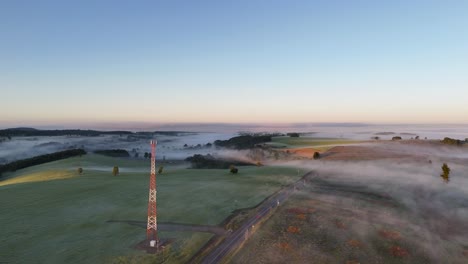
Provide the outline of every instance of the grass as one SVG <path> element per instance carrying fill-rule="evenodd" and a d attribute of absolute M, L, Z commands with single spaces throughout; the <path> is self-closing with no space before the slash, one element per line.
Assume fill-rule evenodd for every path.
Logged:
<path fill-rule="evenodd" d="M 161 232 L 161 238 L 176 238 L 176 242 L 171 246 L 166 255 L 155 257 L 137 251 L 131 248 L 146 237 L 144 228 L 121 223 L 107 223 L 108 220 L 131 220 L 146 221 L 149 161 L 113 158 L 91 154 L 35 166 L 9 174 L 7 180 L 0 182 L 0 224 L 2 231 L 0 238 L 0 260 L 9 263 L 100 263 L 104 262 L 131 263 L 159 262 L 178 263 L 186 261 L 207 241 L 211 238 L 211 234 L 188 232 Z M 295 169 L 279 167 L 240 167 L 238 175 L 232 175 L 226 170 L 200 170 L 186 169 L 179 166 L 165 165 L 165 172 L 157 177 L 158 189 L 158 221 L 191 224 L 216 225 L 220 223 L 235 209 L 254 206 L 282 186 L 298 179 L 303 174 Z M 111 170 L 115 164 L 121 168 L 120 176 L 112 176 Z M 84 171 L 83 175 L 78 175 L 77 167 L 82 167 Z"/>
<path fill-rule="evenodd" d="M 316 147 L 321 146 L 338 145 L 358 143 L 354 140 L 343 139 L 331 138 L 326 138 L 304 137 L 274 137 L 272 140 L 272 147 L 285 147 L 289 148 L 308 147 Z"/>
<path fill-rule="evenodd" d="M 26 174 L 20 177 L 15 177 L 9 178 L 3 181 L 0 181 L 0 186 L 4 186 L 13 184 L 26 183 L 46 181 L 64 179 L 70 178 L 76 176 L 74 175 L 76 174 L 71 171 L 63 170 L 49 170 L 51 171 L 43 172 L 39 172 L 28 174 Z"/>
<path fill-rule="evenodd" d="M 372 194 L 365 186 L 353 185 L 347 186 L 347 191 L 341 193 L 331 190 L 326 190 L 322 193 L 317 192 L 317 181 L 312 184 L 307 184 L 304 189 L 294 192 L 288 200 L 280 206 L 273 216 L 264 223 L 249 239 L 236 255 L 231 259 L 231 263 L 308 263 L 312 258 L 314 263 L 443 263 L 466 263 L 466 258 L 462 256 L 461 243 L 457 241 L 448 241 L 433 233 L 431 228 L 429 233 L 425 230 L 426 226 L 419 226 L 420 220 L 405 211 L 403 207 L 388 203 L 380 198 L 378 193 Z M 427 245 L 438 254 L 433 254 L 427 250 Z M 399 235 L 394 237 L 382 235 L 386 233 Z"/>

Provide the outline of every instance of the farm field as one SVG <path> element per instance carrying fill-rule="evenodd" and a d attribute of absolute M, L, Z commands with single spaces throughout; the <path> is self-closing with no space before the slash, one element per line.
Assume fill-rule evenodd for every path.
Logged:
<path fill-rule="evenodd" d="M 149 160 L 120 159 L 89 154 L 82 156 L 35 166 L 7 175 L 8 179 L 0 182 L 0 208 L 2 232 L 0 254 L 0 259 L 9 263 L 29 263 L 33 262 L 52 263 L 147 263 L 165 261 L 169 263 L 185 262 L 212 237 L 211 233 L 163 231 L 159 233 L 162 239 L 175 239 L 163 255 L 151 256 L 132 248 L 145 238 L 144 223 L 146 219 L 148 183 L 149 179 Z M 158 222 L 163 223 L 175 223 L 193 225 L 218 225 L 236 209 L 254 206 L 284 185 L 293 182 L 302 176 L 303 172 L 296 169 L 281 167 L 239 167 L 238 175 L 232 175 L 226 170 L 202 170 L 186 169 L 187 164 L 177 165 L 166 164 L 162 175 L 158 175 Z M 114 177 L 111 172 L 114 165 L 120 166 L 120 175 Z M 77 170 L 78 166 L 84 169 L 83 175 L 78 175 Z M 132 225 L 125 221 L 136 221 L 141 225 Z"/>
<path fill-rule="evenodd" d="M 370 263 L 468 263 L 468 247 L 465 235 L 468 233 L 468 227 L 460 214 L 459 219 L 449 219 L 437 213 L 434 209 L 428 212 L 424 201 L 413 208 L 409 207 L 400 199 L 387 193 L 375 190 L 358 181 L 337 182 L 327 177 L 310 180 L 301 190 L 295 192 L 275 213 L 269 220 L 257 230 L 230 261 L 234 263 L 343 263 L 351 264 Z M 443 196 L 443 192 L 437 195 Z"/>
<path fill-rule="evenodd" d="M 334 146 L 341 145 L 361 143 L 359 141 L 347 139 L 333 138 L 327 138 L 305 137 L 295 137 L 283 136 L 281 137 L 273 137 L 271 142 L 267 144 L 273 147 L 280 148 L 288 148 L 292 149 L 297 148 L 313 148 L 320 151 L 325 151 L 329 149 Z"/>

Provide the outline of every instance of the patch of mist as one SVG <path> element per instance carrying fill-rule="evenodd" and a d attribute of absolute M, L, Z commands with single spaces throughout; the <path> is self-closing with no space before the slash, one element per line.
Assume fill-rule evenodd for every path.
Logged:
<path fill-rule="evenodd" d="M 454 164 L 449 165 L 451 170 L 449 183 L 444 183 L 440 177 L 441 169 L 441 163 L 436 163 L 421 165 L 421 163 L 400 163 L 382 160 L 380 161 L 346 162 L 326 161 L 296 161 L 280 164 L 299 168 L 313 170 L 319 173 L 319 177 L 327 182 L 336 183 L 347 186 L 358 186 L 370 190 L 374 193 L 387 195 L 403 205 L 400 215 L 393 213 L 392 221 L 399 218 L 404 219 L 410 217 L 410 224 L 416 229 L 420 229 L 419 234 L 426 237 L 441 241 L 449 237 L 462 243 L 468 244 L 468 165 Z M 355 208 L 356 204 L 350 203 L 348 208 Z M 317 194 L 310 194 L 317 199 Z"/>
<path fill-rule="evenodd" d="M 156 158 L 161 160 L 165 157 L 167 159 L 182 160 L 189 156 L 196 154 L 206 154 L 213 152 L 214 148 L 206 145 L 219 139 L 223 140 L 228 139 L 236 135 L 228 133 L 193 133 L 191 134 L 183 134 L 176 136 L 162 135 L 148 136 L 142 135 L 132 136 L 106 135 L 94 137 L 68 136 L 46 137 L 14 137 L 10 140 L 3 141 L 0 145 L 0 160 L 4 163 L 50 153 L 64 150 L 72 148 L 82 148 L 89 152 L 102 149 L 124 149 L 128 151 L 133 158 L 137 152 L 139 158 L 143 158 L 145 152 L 150 152 L 149 139 L 158 139 L 157 152 Z M 183 147 L 186 143 L 187 147 Z"/>

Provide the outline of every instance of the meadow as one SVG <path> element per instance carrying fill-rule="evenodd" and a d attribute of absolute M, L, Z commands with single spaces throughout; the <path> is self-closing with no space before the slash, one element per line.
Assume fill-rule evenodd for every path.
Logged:
<path fill-rule="evenodd" d="M 0 223 L 2 227 L 0 259 L 8 263 L 138 263 L 166 261 L 166 263 L 178 263 L 186 261 L 213 236 L 209 233 L 164 231 L 159 233 L 162 240 L 170 238 L 175 240 L 162 255 L 152 256 L 132 248 L 138 243 L 145 239 L 145 228 L 128 224 L 124 221 L 146 221 L 149 173 L 149 160 L 113 158 L 92 154 L 82 156 L 35 166 L 7 175 L 8 179 L 0 182 Z M 236 209 L 254 206 L 284 185 L 291 183 L 302 176 L 303 171 L 284 167 L 239 167 L 239 174 L 233 175 L 227 170 L 203 170 L 187 169 L 188 164 L 166 164 L 163 173 L 157 176 L 158 192 L 158 222 L 163 223 L 173 223 L 207 225 L 218 225 Z M 119 166 L 121 173 L 117 176 L 112 176 L 112 166 Z M 77 171 L 77 167 L 82 167 L 85 172 L 80 176 Z M 117 221 L 109 224 L 109 220 Z"/>
<path fill-rule="evenodd" d="M 333 138 L 306 137 L 296 137 L 283 136 L 279 137 L 273 137 L 272 142 L 268 143 L 271 146 L 277 148 L 300 148 L 311 147 L 320 151 L 325 151 L 329 149 L 334 146 L 359 143 L 359 141 L 347 139 Z"/>

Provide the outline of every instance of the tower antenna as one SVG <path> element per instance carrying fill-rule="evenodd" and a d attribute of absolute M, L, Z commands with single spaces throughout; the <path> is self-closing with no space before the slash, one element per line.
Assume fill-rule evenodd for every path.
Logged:
<path fill-rule="evenodd" d="M 147 241 L 150 247 L 154 247 L 157 249 L 159 246 L 159 240 L 157 230 L 157 215 L 156 192 L 157 194 L 156 187 L 156 166 L 155 162 L 156 156 L 156 150 L 157 140 L 150 140 L 151 150 L 151 168 L 149 188 L 148 214 L 147 227 Z"/>

